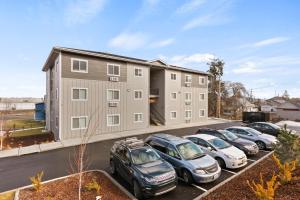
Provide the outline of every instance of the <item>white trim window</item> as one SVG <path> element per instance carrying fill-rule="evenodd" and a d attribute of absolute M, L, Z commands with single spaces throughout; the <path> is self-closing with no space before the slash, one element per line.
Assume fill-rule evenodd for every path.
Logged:
<path fill-rule="evenodd" d="M 120 124 L 120 114 L 111 114 L 107 115 L 107 126 L 119 126 Z"/>
<path fill-rule="evenodd" d="M 177 74 L 175 73 L 171 73 L 170 77 L 171 75 L 171 80 L 176 80 L 177 78 Z"/>
<path fill-rule="evenodd" d="M 192 111 L 190 110 L 185 110 L 185 119 L 191 119 L 192 117 Z"/>
<path fill-rule="evenodd" d="M 74 72 L 84 73 L 88 73 L 88 60 L 79 59 L 75 58 L 71 58 L 71 71 Z"/>
<path fill-rule="evenodd" d="M 205 109 L 200 109 L 199 112 L 199 117 L 205 117 Z"/>
<path fill-rule="evenodd" d="M 192 83 L 192 75 L 185 75 L 185 83 Z"/>
<path fill-rule="evenodd" d="M 71 129 L 73 130 L 77 130 L 86 129 L 87 127 L 88 119 L 87 121 L 88 117 L 86 116 L 80 116 L 78 117 L 71 117 Z"/>
<path fill-rule="evenodd" d="M 120 66 L 121 65 L 117 64 L 108 63 L 107 66 L 107 75 L 112 76 L 120 76 Z"/>
<path fill-rule="evenodd" d="M 205 99 L 205 94 L 204 93 L 200 93 L 199 96 L 200 101 L 204 101 Z"/>
<path fill-rule="evenodd" d="M 142 90 L 134 90 L 134 100 L 141 100 L 142 98 Z"/>
<path fill-rule="evenodd" d="M 205 77 L 199 76 L 199 85 L 205 85 Z"/>
<path fill-rule="evenodd" d="M 107 89 L 107 101 L 120 101 L 120 90 L 116 89 Z"/>
<path fill-rule="evenodd" d="M 143 75 L 143 69 L 141 68 L 135 67 L 134 70 L 134 76 L 137 77 L 142 77 Z"/>
<path fill-rule="evenodd" d="M 191 92 L 187 92 L 186 94 L 185 92 L 185 102 L 191 102 L 192 100 L 192 93 Z"/>
<path fill-rule="evenodd" d="M 177 92 L 172 92 L 171 95 L 171 100 L 176 100 L 177 98 Z"/>
<path fill-rule="evenodd" d="M 171 111 L 170 114 L 170 118 L 172 119 L 176 119 L 177 117 L 177 111 Z"/>
<path fill-rule="evenodd" d="M 72 100 L 75 101 L 83 101 L 87 100 L 88 93 L 88 89 L 86 88 L 72 88 Z"/>
<path fill-rule="evenodd" d="M 134 123 L 136 123 L 143 122 L 143 113 L 134 113 Z"/>

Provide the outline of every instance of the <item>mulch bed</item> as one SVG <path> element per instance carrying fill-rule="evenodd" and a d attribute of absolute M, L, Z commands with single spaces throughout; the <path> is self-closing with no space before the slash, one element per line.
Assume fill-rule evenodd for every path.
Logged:
<path fill-rule="evenodd" d="M 259 182 L 260 172 L 265 180 L 270 180 L 273 174 L 273 171 L 278 172 L 278 169 L 275 163 L 272 159 L 272 157 L 269 157 L 264 160 L 245 172 L 239 176 L 230 181 L 207 196 L 202 199 L 205 200 L 257 200 L 253 192 L 249 187 L 247 183 L 247 179 L 251 182 L 253 179 L 256 183 Z M 275 196 L 275 200 L 293 200 L 300 199 L 300 180 L 293 182 L 290 184 L 280 186 L 277 190 Z M 295 171 L 294 175 L 300 177 L 300 167 Z"/>
<path fill-rule="evenodd" d="M 46 133 L 42 134 L 23 137 L 6 137 L 3 142 L 3 145 L 4 149 L 8 149 L 20 147 L 28 146 L 36 144 L 46 143 L 49 142 L 54 141 L 54 137 L 53 133 Z"/>
<path fill-rule="evenodd" d="M 33 188 L 21 190 L 19 194 L 19 199 L 22 200 L 71 200 L 78 199 L 78 178 L 74 176 L 75 177 L 71 177 L 44 184 L 40 192 L 36 192 Z M 86 172 L 83 177 L 83 187 L 94 179 L 99 183 L 101 187 L 100 192 L 100 196 L 102 196 L 102 200 L 131 200 L 102 173 L 98 172 Z M 95 191 L 89 191 L 83 188 L 82 193 L 82 200 L 95 200 L 98 195 Z"/>

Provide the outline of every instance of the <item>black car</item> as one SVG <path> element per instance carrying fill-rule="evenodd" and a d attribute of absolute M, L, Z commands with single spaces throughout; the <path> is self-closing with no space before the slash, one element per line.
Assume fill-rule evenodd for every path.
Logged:
<path fill-rule="evenodd" d="M 171 164 L 170 164 L 161 158 L 152 147 L 142 141 L 135 138 L 129 138 L 115 142 L 110 152 L 110 169 L 112 174 L 117 174 L 121 177 L 133 187 L 133 191 L 135 196 L 139 199 L 160 195 L 168 192 L 176 188 L 177 184 L 177 176 L 175 171 Z"/>
<path fill-rule="evenodd" d="M 224 140 L 243 151 L 248 155 L 254 155 L 258 153 L 259 152 L 259 148 L 258 147 L 254 142 L 244 139 L 240 138 L 234 134 L 226 130 L 217 130 L 205 128 L 201 128 L 195 133 L 198 134 L 207 134 L 218 137 L 219 138 Z"/>
<path fill-rule="evenodd" d="M 280 129 L 280 127 L 272 123 L 266 122 L 253 122 L 255 123 L 251 123 L 247 125 L 249 127 L 266 134 L 272 135 L 276 137 L 278 136 Z"/>

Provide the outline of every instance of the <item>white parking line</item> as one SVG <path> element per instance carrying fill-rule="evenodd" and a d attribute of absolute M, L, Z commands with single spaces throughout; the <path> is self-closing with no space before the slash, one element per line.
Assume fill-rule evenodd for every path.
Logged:
<path fill-rule="evenodd" d="M 197 185 L 193 184 L 191 185 L 205 192 L 207 192 L 207 190 Z"/>
<path fill-rule="evenodd" d="M 256 162 L 256 160 L 250 159 L 246 159 L 253 162 Z"/>
<path fill-rule="evenodd" d="M 235 175 L 236 174 L 238 173 L 224 169 L 222 169 L 222 170 L 230 173 Z"/>

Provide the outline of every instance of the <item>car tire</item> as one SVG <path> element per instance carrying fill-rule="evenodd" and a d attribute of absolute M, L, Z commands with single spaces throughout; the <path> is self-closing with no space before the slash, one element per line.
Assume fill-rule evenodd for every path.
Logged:
<path fill-rule="evenodd" d="M 112 160 L 110 160 L 110 173 L 114 175 L 118 174 L 117 173 L 114 161 Z"/>
<path fill-rule="evenodd" d="M 182 176 L 183 180 L 186 184 L 192 184 L 193 183 L 193 179 L 191 174 L 188 170 L 184 169 L 182 172 Z"/>
<path fill-rule="evenodd" d="M 256 141 L 255 143 L 256 143 L 259 149 L 259 150 L 263 150 L 266 149 L 266 144 L 264 142 L 260 141 Z"/>
<path fill-rule="evenodd" d="M 138 199 L 143 199 L 143 195 L 139 184 L 135 179 L 133 182 L 133 190 L 134 196 Z"/>
<path fill-rule="evenodd" d="M 225 168 L 226 166 L 225 162 L 222 158 L 216 157 L 218 158 L 215 158 L 221 168 Z"/>

